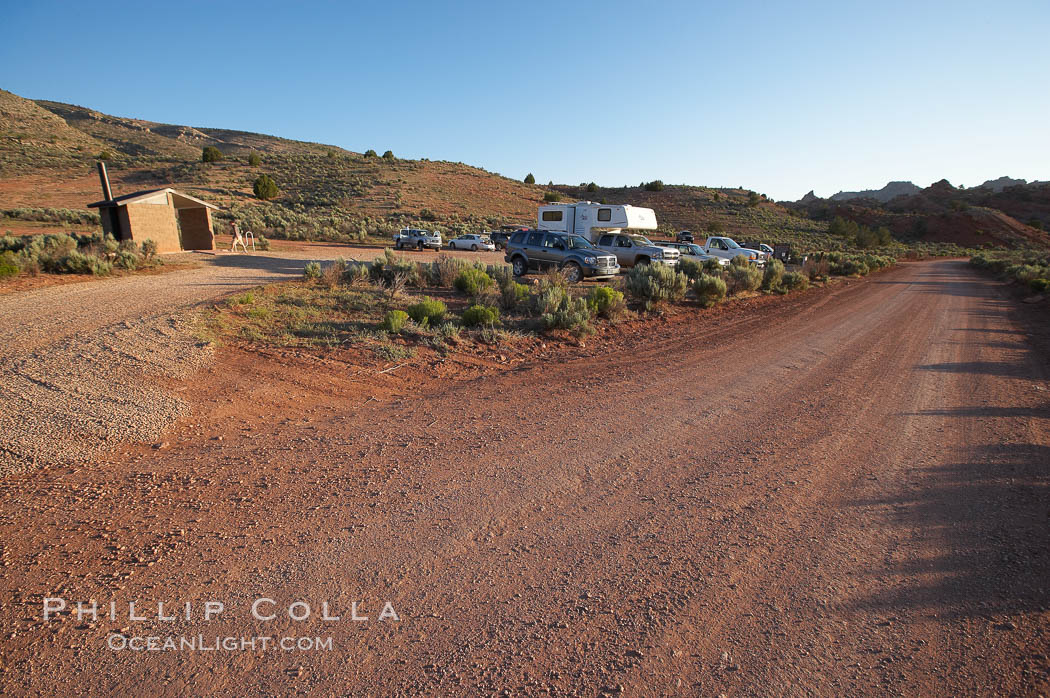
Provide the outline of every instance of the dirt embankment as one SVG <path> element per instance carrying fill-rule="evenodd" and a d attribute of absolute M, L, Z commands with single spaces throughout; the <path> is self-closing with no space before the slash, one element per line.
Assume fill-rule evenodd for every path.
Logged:
<path fill-rule="evenodd" d="M 358 376 L 335 361 L 303 355 L 224 353 L 183 391 L 192 414 L 168 432 L 168 448 L 133 447 L 79 468 L 51 468 L 2 480 L 0 587 L 4 692 L 317 693 L 449 694 L 455 691 L 569 694 L 877 694 L 1044 693 L 1048 690 L 1047 531 L 1045 495 L 1050 437 L 1046 356 L 1029 344 L 1027 323 L 995 281 L 976 275 L 959 261 L 912 264 L 860 281 L 690 323 L 683 315 L 636 338 L 628 333 L 571 361 L 552 354 L 481 380 L 430 380 L 419 395 L 390 374 Z M 230 612 L 219 620 L 42 622 L 39 603 L 46 594 L 81 599 L 223 600 Z M 105 647 L 113 631 L 133 635 L 316 635 L 333 638 L 334 650 L 319 652 L 114 652 Z M 342 621 L 254 621 L 247 608 L 258 597 L 330 604 Z M 377 621 L 383 600 L 392 601 L 401 620 Z M 372 620 L 347 621 L 354 600 Z M 417 375 L 439 375 L 449 367 L 438 362 Z"/>

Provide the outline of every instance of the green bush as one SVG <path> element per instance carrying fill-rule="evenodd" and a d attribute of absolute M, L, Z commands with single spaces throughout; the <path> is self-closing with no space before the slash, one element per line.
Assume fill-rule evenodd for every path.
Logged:
<path fill-rule="evenodd" d="M 1050 287 L 1050 279 L 1044 278 L 1037 278 L 1035 279 L 1031 279 L 1028 283 L 1033 292 L 1038 293 L 1045 293 Z"/>
<path fill-rule="evenodd" d="M 747 255 L 742 254 L 738 254 L 730 260 L 730 265 L 737 267 L 744 267 L 749 266 L 750 262 Z"/>
<path fill-rule="evenodd" d="M 776 290 L 780 284 L 784 275 L 785 269 L 783 262 L 777 259 L 769 259 L 766 264 L 761 285 L 761 288 L 768 291 Z"/>
<path fill-rule="evenodd" d="M 589 193 L 594 193 L 598 191 L 598 186 L 593 182 L 592 182 L 587 185 L 586 190 Z"/>
<path fill-rule="evenodd" d="M 442 301 L 428 297 L 424 297 L 417 303 L 407 308 L 407 313 L 417 324 L 430 327 L 438 327 L 442 322 L 447 312 L 447 306 Z"/>
<path fill-rule="evenodd" d="M 558 192 L 549 191 L 544 193 L 543 201 L 548 202 L 558 202 L 561 200 L 561 196 Z"/>
<path fill-rule="evenodd" d="M 684 297 L 688 286 L 688 279 L 685 274 L 677 271 L 672 267 L 661 264 L 641 264 L 633 267 L 627 275 L 625 281 L 625 289 L 628 295 L 643 302 L 647 310 L 662 301 L 677 301 Z"/>
<path fill-rule="evenodd" d="M 117 268 L 127 270 L 133 270 L 137 268 L 139 261 L 138 255 L 127 251 L 120 251 L 114 260 L 114 264 Z"/>
<path fill-rule="evenodd" d="M 156 256 L 158 248 L 157 243 L 151 239 L 145 239 L 141 246 L 141 254 L 147 261 Z"/>
<path fill-rule="evenodd" d="M 409 314 L 401 310 L 389 310 L 385 316 L 382 325 L 383 329 L 392 333 L 399 333 L 403 328 L 409 318 Z"/>
<path fill-rule="evenodd" d="M 4 251 L 0 256 L 0 279 L 15 276 L 20 273 L 21 267 L 18 263 L 18 258 L 12 251 Z"/>
<path fill-rule="evenodd" d="M 727 292 L 727 284 L 722 278 L 706 274 L 702 274 L 694 280 L 692 286 L 695 294 L 700 305 L 705 308 L 713 306 L 725 299 Z"/>
<path fill-rule="evenodd" d="M 567 286 L 564 280 L 556 280 L 552 277 L 548 277 L 540 280 L 539 291 L 535 299 L 535 312 L 541 316 L 555 312 L 560 307 L 561 307 L 567 296 Z"/>
<path fill-rule="evenodd" d="M 704 272 L 704 264 L 692 258 L 683 256 L 679 260 L 678 270 L 686 275 L 691 281 L 697 279 Z"/>
<path fill-rule="evenodd" d="M 369 149 L 364 152 L 364 157 L 368 158 L 372 158 L 377 157 L 377 152 L 373 149 Z"/>
<path fill-rule="evenodd" d="M 703 273 L 720 275 L 723 267 L 720 263 L 718 258 L 710 258 L 703 261 Z"/>
<path fill-rule="evenodd" d="M 546 313 L 540 317 L 546 329 L 565 329 L 570 331 L 577 337 L 586 336 L 595 332 L 591 323 L 593 313 L 587 300 L 583 298 L 572 298 L 565 296 L 557 309 L 550 313 Z"/>
<path fill-rule="evenodd" d="M 249 166 L 258 166 L 262 163 L 261 157 L 257 152 L 253 152 L 249 154 L 247 162 Z"/>
<path fill-rule="evenodd" d="M 372 279 L 383 286 L 390 288 L 407 284 L 417 286 L 421 284 L 418 267 L 415 263 L 409 260 L 402 254 L 398 254 L 389 248 L 385 248 L 383 256 L 377 258 L 371 263 L 370 272 Z"/>
<path fill-rule="evenodd" d="M 781 288 L 786 291 L 804 290 L 809 287 L 809 277 L 806 273 L 800 272 L 789 272 L 783 275 L 781 282 Z"/>
<path fill-rule="evenodd" d="M 261 251 L 267 251 L 270 249 L 271 245 L 270 241 L 263 235 L 260 234 L 256 239 L 256 248 Z"/>
<path fill-rule="evenodd" d="M 532 173 L 528 173 L 524 179 L 524 183 L 532 185 L 536 183 L 536 179 Z"/>
<path fill-rule="evenodd" d="M 319 262 L 312 261 L 307 263 L 304 268 L 303 277 L 306 279 L 319 279 L 322 274 L 321 266 Z"/>
<path fill-rule="evenodd" d="M 467 327 L 486 326 L 493 326 L 499 322 L 499 311 L 497 307 L 474 304 L 463 312 L 462 324 Z"/>
<path fill-rule="evenodd" d="M 395 159 L 395 157 L 392 151 L 390 150 L 386 150 L 383 155 L 383 159 L 391 160 Z"/>
<path fill-rule="evenodd" d="M 512 310 L 519 306 L 528 298 L 529 294 L 528 286 L 518 283 L 512 279 L 508 282 L 500 285 L 500 299 L 501 307 L 505 310 Z"/>
<path fill-rule="evenodd" d="M 202 151 L 202 162 L 209 163 L 222 161 L 224 157 L 222 152 L 217 148 L 213 146 L 205 146 Z"/>
<path fill-rule="evenodd" d="M 755 291 L 761 286 L 763 275 L 759 269 L 749 265 L 745 266 L 731 265 L 728 269 L 728 278 L 727 285 L 729 293 L 736 294 L 746 291 Z"/>
<path fill-rule="evenodd" d="M 269 175 L 264 174 L 257 177 L 253 184 L 253 190 L 255 197 L 261 200 L 270 200 L 277 196 L 279 190 L 275 182 Z"/>
<path fill-rule="evenodd" d="M 472 266 L 461 270 L 456 277 L 454 283 L 454 287 L 458 290 L 472 297 L 476 297 L 493 286 L 493 280 L 484 271 Z"/>
<path fill-rule="evenodd" d="M 644 184 L 644 189 L 648 191 L 654 192 L 658 192 L 664 190 L 664 184 L 661 180 L 657 179 Z"/>
<path fill-rule="evenodd" d="M 588 307 L 593 315 L 614 319 L 625 311 L 624 294 L 608 286 L 598 286 L 591 289 L 586 301 Z"/>

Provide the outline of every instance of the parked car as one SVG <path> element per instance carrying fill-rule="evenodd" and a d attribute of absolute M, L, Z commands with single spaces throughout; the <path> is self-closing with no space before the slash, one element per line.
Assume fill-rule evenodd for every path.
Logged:
<path fill-rule="evenodd" d="M 676 242 L 686 243 L 690 243 L 694 242 L 694 238 L 693 234 L 689 231 L 681 231 L 676 234 L 675 239 Z"/>
<path fill-rule="evenodd" d="M 754 242 L 745 242 L 740 244 L 744 248 L 753 249 L 763 253 L 768 257 L 774 257 L 774 248 L 767 244 Z"/>
<path fill-rule="evenodd" d="M 693 260 L 702 264 L 710 260 L 717 260 L 719 266 L 729 266 L 731 260 L 705 253 L 701 247 L 694 243 L 671 242 L 667 243 L 661 243 L 662 246 L 671 247 L 678 250 L 681 256 L 680 259 L 688 258 Z"/>
<path fill-rule="evenodd" d="M 491 239 L 486 236 L 479 234 L 464 234 L 448 242 L 449 249 L 469 249 L 473 251 L 481 250 L 494 251 L 496 248 Z"/>
<path fill-rule="evenodd" d="M 563 270 L 570 283 L 576 283 L 585 278 L 603 278 L 618 275 L 621 270 L 615 256 L 602 251 L 583 237 L 575 234 L 530 230 L 515 232 L 509 240 L 505 254 L 505 261 L 511 264 L 515 276 L 523 276 L 529 272 L 555 268 Z"/>
<path fill-rule="evenodd" d="M 442 244 L 442 237 L 440 233 L 419 229 L 403 228 L 398 233 L 393 236 L 396 249 L 415 248 L 421 250 L 425 248 L 441 250 Z"/>
<path fill-rule="evenodd" d="M 661 246 L 654 243 L 643 235 L 631 233 L 605 233 L 600 236 L 597 243 L 597 248 L 615 255 L 619 264 L 623 267 L 632 267 L 637 264 L 652 263 L 677 266 L 680 255 L 678 250 L 668 246 Z"/>
<path fill-rule="evenodd" d="M 722 258 L 730 260 L 741 255 L 745 256 L 751 264 L 764 268 L 767 257 L 765 253 L 751 248 L 745 248 L 736 243 L 731 237 L 709 237 L 704 244 L 700 246 L 703 252 Z"/>
<path fill-rule="evenodd" d="M 510 237 L 510 233 L 499 231 L 495 231 L 488 233 L 488 237 L 491 239 L 497 250 L 504 249 Z"/>

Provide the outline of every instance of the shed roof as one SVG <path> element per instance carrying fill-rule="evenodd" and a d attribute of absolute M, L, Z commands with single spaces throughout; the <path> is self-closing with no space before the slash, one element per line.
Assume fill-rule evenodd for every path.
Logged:
<path fill-rule="evenodd" d="M 160 189 L 146 190 L 120 196 L 113 199 L 100 201 L 88 204 L 88 208 L 104 208 L 117 207 L 135 203 L 143 203 L 164 194 L 171 193 L 173 198 L 175 208 L 187 208 L 202 206 L 218 211 L 218 207 L 186 194 L 180 193 L 170 187 Z"/>

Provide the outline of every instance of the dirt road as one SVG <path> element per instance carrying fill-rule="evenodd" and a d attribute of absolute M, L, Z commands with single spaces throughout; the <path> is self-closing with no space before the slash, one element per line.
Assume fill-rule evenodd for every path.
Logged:
<path fill-rule="evenodd" d="M 336 258 L 369 260 L 382 253 L 379 249 L 302 242 L 294 247 L 282 241 L 282 248 L 271 254 L 179 254 L 179 261 L 194 260 L 201 266 L 169 273 L 137 275 L 51 286 L 0 296 L 0 372 L 6 377 L 0 384 L 0 476 L 58 462 L 90 459 L 115 442 L 152 439 L 179 417 L 189 414 L 183 401 L 157 383 L 187 377 L 210 360 L 210 349 L 195 338 L 185 311 L 202 302 L 215 300 L 240 290 L 300 276 L 306 261 Z M 491 263 L 503 260 L 498 253 L 450 253 Z M 423 261 L 433 259 L 437 253 L 410 251 L 406 256 Z"/>
<path fill-rule="evenodd" d="M 591 345 L 590 355 L 569 361 L 544 361 L 480 380 L 436 383 L 420 396 L 371 400 L 348 371 L 303 360 L 223 355 L 203 378 L 184 386 L 191 411 L 169 433 L 170 448 L 131 447 L 82 467 L 51 468 L 1 479 L 0 688 L 4 694 L 448 694 L 453 693 L 682 695 L 1047 694 L 1050 635 L 1047 484 L 1050 443 L 1047 357 L 1027 342 L 1025 321 L 998 285 L 957 261 L 912 264 L 847 285 L 800 294 L 744 312 L 730 308 L 666 323 L 634 344 Z M 185 638 L 332 638 L 331 650 L 137 651 L 106 646 L 146 636 Z M 116 603 L 116 619 L 41 618 L 43 598 Z M 311 605 L 310 618 L 292 621 L 287 610 L 297 600 Z M 224 612 L 205 621 L 205 601 L 223 602 Z M 157 601 L 177 610 L 174 620 L 158 620 Z M 151 620 L 129 620 L 128 601 Z M 400 619 L 379 619 L 387 600 Z"/>

